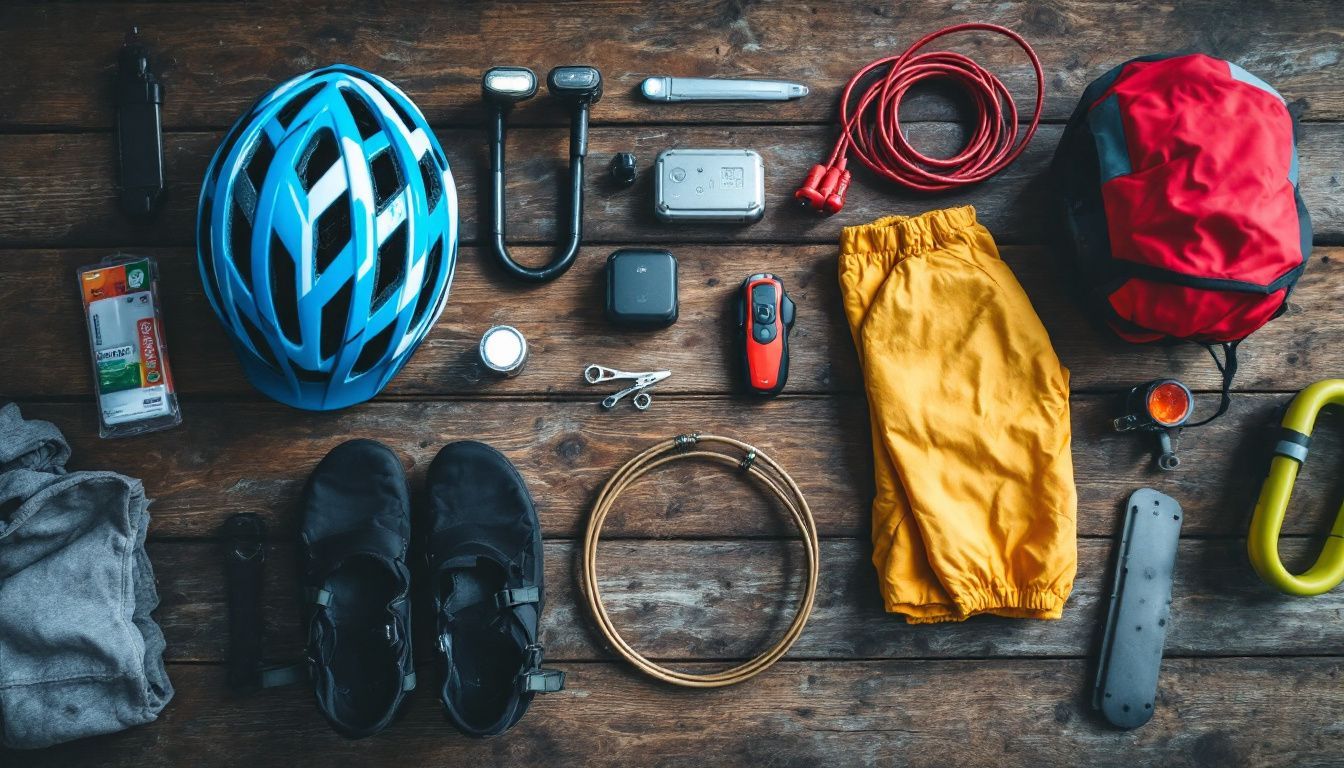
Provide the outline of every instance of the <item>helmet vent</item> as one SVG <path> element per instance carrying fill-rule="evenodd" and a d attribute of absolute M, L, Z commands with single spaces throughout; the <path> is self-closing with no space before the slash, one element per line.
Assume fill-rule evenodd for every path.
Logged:
<path fill-rule="evenodd" d="M 413 133 L 418 130 L 418 125 L 410 116 L 403 107 L 398 99 L 395 95 L 384 90 L 384 94 L 388 102 L 396 113 L 405 129 L 409 133 Z"/>
<path fill-rule="evenodd" d="M 292 128 L 291 123 L 306 104 L 307 105 L 318 91 L 325 87 L 325 83 L 317 83 L 289 99 L 287 105 L 277 114 L 277 120 L 288 129 Z"/>
<path fill-rule="evenodd" d="M 296 263 L 277 234 L 272 232 L 269 254 L 271 298 L 278 326 L 286 338 L 293 343 L 298 344 L 301 336 L 299 324 L 297 301 Z"/>
<path fill-rule="evenodd" d="M 235 204 L 229 211 L 228 234 L 229 251 L 232 257 L 235 268 L 243 285 L 247 287 L 248 292 L 252 292 L 252 241 L 253 229 L 239 205 Z"/>
<path fill-rule="evenodd" d="M 420 159 L 419 169 L 423 186 L 426 191 L 426 210 L 434 211 L 442 195 L 441 173 L 435 164 L 431 153 L 427 153 Z"/>
<path fill-rule="evenodd" d="M 213 248 L 213 238 L 197 236 L 198 257 L 204 282 L 205 291 L 212 306 L 218 307 L 221 299 L 215 267 Z M 209 195 L 202 195 L 197 228 L 198 232 L 209 232 L 212 228 L 212 221 L 214 197 Z"/>
<path fill-rule="evenodd" d="M 331 299 L 322 307 L 321 326 L 320 353 L 323 358 L 331 357 L 344 346 L 349 317 L 352 293 L 352 281 L 347 280 Z"/>
<path fill-rule="evenodd" d="M 279 364 L 268 342 L 262 333 L 251 321 L 241 308 L 235 307 L 235 311 L 252 345 L 264 364 L 273 369 L 279 369 Z"/>
<path fill-rule="evenodd" d="M 351 376 L 357 376 L 366 373 L 384 357 L 388 350 L 396 324 L 395 319 L 364 345 L 351 371 Z"/>
<path fill-rule="evenodd" d="M 443 240 L 439 238 L 430 249 L 427 256 L 423 283 L 419 292 L 413 315 L 413 319 L 409 327 L 413 329 L 418 328 L 425 318 L 425 314 L 430 305 L 430 300 L 435 296 L 442 252 Z"/>
<path fill-rule="evenodd" d="M 269 167 L 275 157 L 275 149 L 264 132 L 263 132 L 251 157 L 248 161 L 246 167 L 246 174 L 251 182 L 255 192 L 259 197 Z"/>
<path fill-rule="evenodd" d="M 401 222 L 379 247 L 377 261 L 375 267 L 375 280 L 371 313 L 377 310 L 395 293 L 397 288 L 401 285 L 408 256 L 408 226 L 406 222 Z"/>
<path fill-rule="evenodd" d="M 380 131 L 380 125 L 366 102 L 353 89 L 343 88 L 339 90 L 355 122 L 359 134 L 362 139 L 367 139 Z"/>
<path fill-rule="evenodd" d="M 324 128 L 319 130 L 301 157 L 296 169 L 306 192 L 311 190 L 313 186 L 340 158 L 339 146 L 331 129 Z"/>
<path fill-rule="evenodd" d="M 391 151 L 384 150 L 373 157 L 369 162 L 370 172 L 372 176 L 376 209 L 381 211 L 389 200 L 402 190 L 403 182 L 400 171 Z"/>
<path fill-rule="evenodd" d="M 299 381 L 307 383 L 321 384 L 327 382 L 329 378 L 329 374 L 319 371 L 314 371 L 298 366 L 292 366 L 292 370 L 295 376 Z"/>
<path fill-rule="evenodd" d="M 320 214 L 314 224 L 315 262 L 316 274 L 320 275 L 332 264 L 352 238 L 351 209 L 351 202 L 348 189 Z"/>

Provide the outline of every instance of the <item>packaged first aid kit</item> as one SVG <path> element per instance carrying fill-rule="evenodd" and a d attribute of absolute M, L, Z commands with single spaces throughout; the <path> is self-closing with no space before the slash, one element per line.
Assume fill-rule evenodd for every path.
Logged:
<path fill-rule="evenodd" d="M 77 274 L 89 334 L 101 438 L 122 437 L 165 429 L 180 424 L 181 417 L 170 370 L 163 330 L 157 286 L 157 267 L 153 258 L 118 254 L 108 258 L 103 263 L 78 269 Z"/>

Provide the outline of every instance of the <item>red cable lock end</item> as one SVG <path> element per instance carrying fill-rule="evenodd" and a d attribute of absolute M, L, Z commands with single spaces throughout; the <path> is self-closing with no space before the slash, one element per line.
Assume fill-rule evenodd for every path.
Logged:
<path fill-rule="evenodd" d="M 821 211 L 825 198 L 829 197 L 835 190 L 839 184 L 841 175 L 843 171 L 841 167 L 833 166 L 828 168 L 817 189 L 822 199 L 815 207 Z"/>
<path fill-rule="evenodd" d="M 816 163 L 808 173 L 803 183 L 794 193 L 794 198 L 801 207 L 808 207 L 819 210 L 824 202 L 825 196 L 818 189 L 818 185 L 826 171 L 827 167 Z"/>
<path fill-rule="evenodd" d="M 833 191 L 826 197 L 821 209 L 822 213 L 827 216 L 833 215 L 843 208 L 846 196 L 851 180 L 851 173 L 847 169 L 840 174 L 838 182 Z"/>

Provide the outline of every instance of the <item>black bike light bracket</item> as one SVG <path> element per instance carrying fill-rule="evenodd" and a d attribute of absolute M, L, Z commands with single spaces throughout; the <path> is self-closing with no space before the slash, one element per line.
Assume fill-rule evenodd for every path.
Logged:
<path fill-rule="evenodd" d="M 1186 385 L 1175 379 L 1166 378 L 1150 381 L 1132 388 L 1126 395 L 1123 414 L 1112 421 L 1113 428 L 1119 432 L 1137 431 L 1155 433 L 1158 439 L 1159 451 L 1156 462 L 1161 470 L 1173 470 L 1179 466 L 1180 460 L 1174 452 L 1173 434 L 1186 424 L 1193 410 L 1193 395 Z"/>

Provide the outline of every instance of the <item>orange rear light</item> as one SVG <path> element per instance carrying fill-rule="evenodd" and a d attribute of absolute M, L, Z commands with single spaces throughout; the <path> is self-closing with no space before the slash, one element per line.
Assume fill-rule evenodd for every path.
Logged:
<path fill-rule="evenodd" d="M 1188 390 L 1177 382 L 1168 380 L 1157 385 L 1149 393 L 1147 399 L 1147 408 L 1151 417 L 1160 424 L 1168 427 L 1180 425 L 1187 419 L 1191 411 L 1191 396 Z"/>

